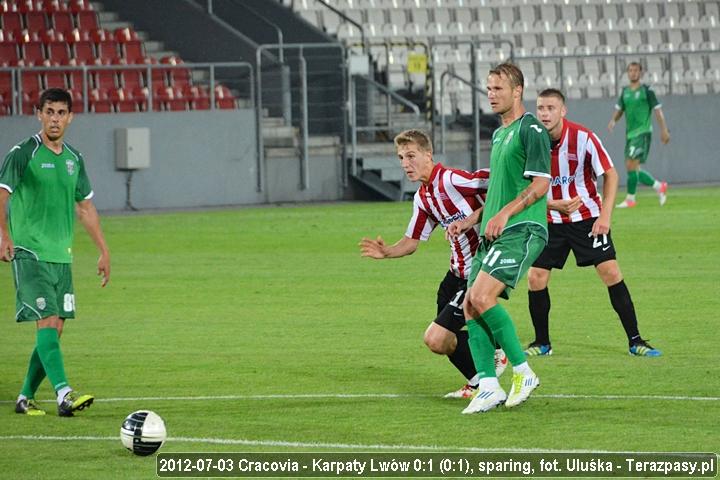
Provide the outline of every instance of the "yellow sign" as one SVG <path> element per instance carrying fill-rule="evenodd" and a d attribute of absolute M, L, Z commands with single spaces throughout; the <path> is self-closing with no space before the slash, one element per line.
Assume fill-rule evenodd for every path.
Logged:
<path fill-rule="evenodd" d="M 408 53 L 407 68 L 408 73 L 427 74 L 427 55 L 420 53 Z"/>

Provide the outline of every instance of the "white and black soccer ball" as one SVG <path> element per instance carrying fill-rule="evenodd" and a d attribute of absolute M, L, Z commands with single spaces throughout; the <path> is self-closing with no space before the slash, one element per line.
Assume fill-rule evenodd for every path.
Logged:
<path fill-rule="evenodd" d="M 120 431 L 120 436 L 123 446 L 136 455 L 145 456 L 152 454 L 158 450 L 164 442 L 167 436 L 164 422 L 160 416 L 153 412 L 148 410 L 139 410 L 128 415 L 123 422 Z"/>

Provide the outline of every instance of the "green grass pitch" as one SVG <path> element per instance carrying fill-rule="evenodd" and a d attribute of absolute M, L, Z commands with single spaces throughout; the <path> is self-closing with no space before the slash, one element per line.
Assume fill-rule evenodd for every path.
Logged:
<path fill-rule="evenodd" d="M 103 217 L 103 225 L 112 253 L 112 281 L 102 290 L 95 272 L 96 251 L 84 231 L 76 234 L 75 284 L 79 318 L 68 321 L 62 343 L 69 380 L 77 390 L 95 394 L 97 402 L 74 418 L 57 418 L 47 381 L 37 394 L 51 413 L 44 417 L 25 417 L 12 412 L 35 336 L 33 324 L 15 324 L 13 287 L 9 264 L 0 264 L 0 477 L 18 479 L 155 478 L 155 460 L 131 456 L 119 443 L 119 426 L 126 415 L 139 408 L 154 410 L 165 419 L 170 438 L 161 451 L 403 451 L 424 449 L 468 449 L 632 451 L 720 451 L 717 429 L 720 410 L 717 321 L 720 289 L 720 188 L 671 189 L 667 205 L 660 209 L 652 192 L 643 192 L 635 209 L 615 211 L 613 229 L 619 261 L 637 310 L 642 334 L 664 353 L 660 358 L 630 358 L 623 332 L 609 302 L 607 292 L 592 269 L 577 269 L 572 261 L 551 279 L 553 356 L 530 360 L 543 385 L 529 401 L 518 408 L 468 416 L 459 414 L 467 402 L 441 398 L 464 382 L 446 359 L 428 352 L 421 336 L 434 315 L 436 287 L 448 268 L 448 248 L 439 231 L 410 258 L 377 261 L 359 257 L 359 238 L 381 234 L 390 243 L 403 235 L 411 212 L 410 202 L 264 207 L 214 211 Z M 531 339 L 525 279 L 506 305 L 525 344 Z M 507 387 L 510 379 L 507 372 L 500 382 Z"/>

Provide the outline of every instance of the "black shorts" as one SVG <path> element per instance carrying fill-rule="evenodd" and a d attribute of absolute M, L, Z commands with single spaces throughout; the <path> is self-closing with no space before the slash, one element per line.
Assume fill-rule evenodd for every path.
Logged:
<path fill-rule="evenodd" d="M 582 267 L 592 265 L 596 266 L 606 261 L 616 259 L 616 254 L 610 233 L 596 237 L 591 236 L 592 226 L 597 219 L 593 218 L 574 223 L 560 224 L 549 223 L 548 227 L 549 239 L 547 245 L 532 266 L 549 270 L 554 268 L 562 269 L 571 249 L 575 257 L 577 266 Z"/>
<path fill-rule="evenodd" d="M 433 322 L 449 330 L 458 333 L 465 325 L 465 321 L 463 309 L 463 304 L 465 293 L 467 286 L 467 281 L 456 276 L 449 270 L 440 285 L 437 294 L 437 316 Z"/>

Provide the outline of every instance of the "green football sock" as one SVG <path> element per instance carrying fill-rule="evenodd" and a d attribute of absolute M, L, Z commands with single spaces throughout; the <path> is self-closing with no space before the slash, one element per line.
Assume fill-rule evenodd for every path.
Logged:
<path fill-rule="evenodd" d="M 51 383 L 53 388 L 56 392 L 61 389 L 68 386 L 68 384 L 64 368 L 62 352 L 61 353 L 57 329 L 53 328 L 42 328 L 37 330 L 37 343 L 36 348 L 43 367 Z"/>
<path fill-rule="evenodd" d="M 639 174 L 639 181 L 643 184 L 649 186 L 653 186 L 655 182 L 655 179 L 650 173 L 640 169 Z"/>
<path fill-rule="evenodd" d="M 469 337 L 468 341 L 477 373 L 478 378 L 482 378 L 495 377 L 494 355 L 495 349 L 495 342 L 491 330 L 482 318 L 477 318 L 467 321 L 467 326 Z"/>
<path fill-rule="evenodd" d="M 627 193 L 630 195 L 635 195 L 637 190 L 638 176 L 638 171 L 627 171 Z"/>
<path fill-rule="evenodd" d="M 43 366 L 38 353 L 37 348 L 34 348 L 30 360 L 27 373 L 21 392 L 26 398 L 34 398 L 36 392 L 39 386 L 46 376 Z"/>
<path fill-rule="evenodd" d="M 505 352 L 511 364 L 515 366 L 527 361 L 523 350 L 515 329 L 512 319 L 507 312 L 500 304 L 496 305 L 484 312 L 482 317 L 491 329 L 493 335 Z"/>

